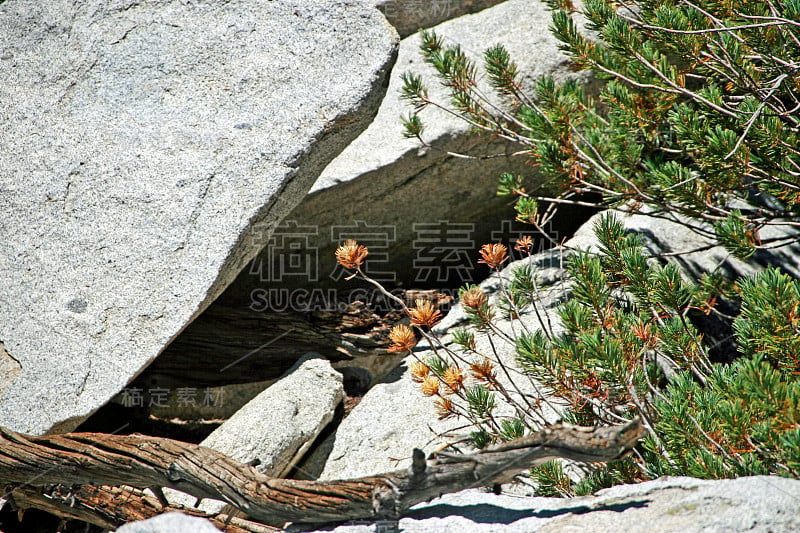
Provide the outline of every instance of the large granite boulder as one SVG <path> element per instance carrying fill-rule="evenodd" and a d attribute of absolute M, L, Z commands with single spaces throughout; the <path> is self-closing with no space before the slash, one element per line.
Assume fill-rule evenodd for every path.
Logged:
<path fill-rule="evenodd" d="M 310 283 L 316 291 L 348 289 L 342 270 L 335 265 L 334 252 L 345 238 L 356 238 L 371 249 L 369 273 L 384 282 L 419 288 L 440 287 L 454 277 L 467 274 L 460 262 L 466 253 L 453 246 L 473 250 L 475 242 L 484 242 L 503 229 L 500 220 L 515 218 L 508 198 L 495 196 L 499 174 L 509 170 L 528 176 L 532 184 L 541 179 L 525 157 L 497 157 L 480 160 L 465 160 L 445 153 L 508 154 L 520 148 L 471 133 L 468 123 L 432 106 L 421 113 L 427 125 L 424 136 L 435 148 L 423 148 L 417 139 L 404 139 L 400 116 L 412 110 L 400 97 L 401 75 L 409 70 L 421 74 L 429 87 L 431 97 L 440 102 L 450 101 L 431 68 L 423 63 L 419 48 L 419 37 L 415 35 L 402 40 L 386 96 L 373 123 L 328 166 L 303 202 L 287 216 L 279 229 L 279 237 L 271 242 L 219 300 L 233 306 L 249 304 L 259 308 L 282 310 L 301 299 L 279 292 L 285 289 L 308 293 Z M 530 89 L 541 76 L 551 75 L 560 80 L 575 75 L 548 29 L 552 17 L 542 1 L 509 0 L 482 11 L 446 21 L 433 29 L 449 43 L 457 43 L 480 64 L 484 50 L 495 43 L 504 44 L 519 65 L 523 85 Z M 304 295 L 302 300 L 313 308 L 321 298 Z M 482 80 L 481 87 L 488 95 L 491 91 Z M 577 223 L 564 232 L 575 231 Z"/>
<path fill-rule="evenodd" d="M 264 2 L 164 2 L 132 0 L 10 0 L 0 3 L 0 89 L 2 133 L 0 160 L 0 232 L 3 236 L 0 257 L 0 331 L 2 368 L 12 367 L 0 389 L 0 424 L 25 433 L 69 431 L 126 385 L 196 316 L 212 302 L 266 242 L 271 230 L 301 199 L 325 166 L 368 125 L 386 89 L 386 73 L 395 56 L 397 35 L 377 9 L 366 4 L 333 0 Z"/>

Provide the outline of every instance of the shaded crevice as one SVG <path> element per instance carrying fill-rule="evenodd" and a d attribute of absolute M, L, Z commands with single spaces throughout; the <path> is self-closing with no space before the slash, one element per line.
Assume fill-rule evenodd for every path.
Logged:
<path fill-rule="evenodd" d="M 333 444 L 336 432 L 344 419 L 352 408 L 346 409 L 347 398 L 335 408 L 333 420 L 321 431 L 309 447 L 305 454 L 297 461 L 294 467 L 286 474 L 286 478 L 290 479 L 309 480 L 316 480 L 322 472 L 326 461 L 333 448 Z"/>
<path fill-rule="evenodd" d="M 407 319 L 397 307 L 366 285 L 359 285 L 356 280 L 342 280 L 338 285 L 336 309 L 293 310 L 277 313 L 264 309 L 254 310 L 241 301 L 236 308 L 218 300 L 192 322 L 128 388 L 146 391 L 156 389 L 174 390 L 190 387 L 224 387 L 236 384 L 267 382 L 277 379 L 307 352 L 319 352 L 346 376 L 348 403 L 354 406 L 358 400 L 373 384 L 384 379 L 401 360 L 403 355 L 388 354 L 388 333 L 392 326 Z M 571 235 L 595 211 L 587 208 L 563 209 L 552 225 L 561 238 Z M 454 270 L 446 280 L 427 283 L 448 294 L 455 295 L 465 280 Z M 149 401 L 146 397 L 135 418 L 137 427 L 147 427 L 150 414 Z M 471 250 L 474 255 L 472 281 L 477 282 L 489 276 L 485 266 L 477 264 L 477 250 Z M 399 284 L 388 286 L 398 294 L 404 294 L 401 279 Z M 446 313 L 450 305 L 442 301 L 441 310 Z M 513 246 L 509 236 L 504 236 L 507 245 Z M 496 223 L 484 222 L 490 227 L 497 227 Z M 177 431 L 185 433 L 185 427 L 177 427 Z M 282 288 L 276 282 L 273 288 Z"/>

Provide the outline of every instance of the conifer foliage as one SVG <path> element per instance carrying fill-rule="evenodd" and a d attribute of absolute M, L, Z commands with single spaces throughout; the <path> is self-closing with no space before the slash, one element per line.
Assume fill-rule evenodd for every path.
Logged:
<path fill-rule="evenodd" d="M 517 67 L 503 46 L 495 46 L 484 52 L 486 80 L 508 105 L 501 107 L 479 88 L 477 67 L 457 45 L 448 45 L 433 32 L 421 32 L 422 53 L 451 94 L 448 104 L 431 100 L 419 74 L 406 73 L 402 96 L 415 107 L 404 120 L 407 135 L 424 141 L 423 109 L 433 104 L 460 116 L 477 129 L 520 143 L 549 179 L 548 190 L 560 202 L 574 201 L 582 193 L 599 193 L 606 204 L 630 210 L 643 203 L 656 207 L 662 216 L 684 215 L 708 223 L 721 243 L 739 256 L 748 257 L 761 245 L 758 230 L 769 224 L 784 223 L 796 217 L 800 209 L 800 0 L 771 1 L 755 0 L 662 0 L 627 2 L 587 0 L 582 12 L 587 22 L 584 29 L 576 23 L 571 0 L 552 0 L 554 33 L 577 68 L 590 71 L 602 84 L 597 96 L 587 95 L 583 84 L 574 81 L 558 85 L 550 78 L 542 78 L 530 96 L 524 92 Z M 537 196 L 526 192 L 523 177 L 508 174 L 501 177 L 499 193 L 517 195 L 517 212 L 521 220 L 540 222 Z"/>
<path fill-rule="evenodd" d="M 498 194 L 515 196 L 517 218 L 540 228 L 554 214 L 553 206 L 581 202 L 589 192 L 610 208 L 672 219 L 724 246 L 732 254 L 746 261 L 760 249 L 787 245 L 789 239 L 761 239 L 765 226 L 800 227 L 800 0 L 641 0 L 626 2 L 587 0 L 579 13 L 570 0 L 549 0 L 553 13 L 552 30 L 576 69 L 588 71 L 600 85 L 594 92 L 574 80 L 559 84 L 544 77 L 528 95 L 512 57 L 501 45 L 485 51 L 483 71 L 456 45 L 429 31 L 420 33 L 422 54 L 449 92 L 449 102 L 434 101 L 418 73 L 405 73 L 402 95 L 414 108 L 404 119 L 406 134 L 425 143 L 424 109 L 433 105 L 467 120 L 475 130 L 516 142 L 547 179 L 545 186 L 529 192 L 524 176 L 505 174 L 499 179 Z M 609 214 L 595 226 L 601 253 L 580 252 L 568 258 L 571 297 L 558 312 L 564 331 L 556 335 L 540 317 L 541 329 L 523 332 L 514 339 L 520 368 L 568 406 L 568 417 L 581 424 L 609 424 L 641 415 L 650 433 L 634 457 L 593 470 L 576 486 L 555 462 L 534 471 L 542 494 L 561 495 L 590 492 L 600 487 L 667 474 L 714 478 L 767 473 L 800 477 L 800 283 L 775 267 L 747 279 L 729 280 L 716 271 L 688 280 L 675 265 L 648 256 L 638 236 L 627 234 L 622 224 Z M 460 294 L 474 327 L 456 332 L 455 344 L 474 352 L 475 335 L 499 335 L 492 324 L 498 314 L 513 318 L 536 307 L 535 271 L 518 269 L 505 288 L 503 310 L 490 305 L 477 287 L 466 287 Z M 720 298 L 740 304 L 740 313 L 732 319 L 736 353 L 725 354 L 727 363 L 712 362 L 710 349 L 690 318 L 714 312 Z M 522 408 L 515 420 L 478 424 L 472 440 L 479 446 L 530 430 L 537 420 Z M 462 395 L 475 419 L 491 418 L 493 390 L 506 394 L 496 382 L 485 378 L 479 389 Z M 433 373 L 443 374 L 448 364 L 443 361 Z M 481 80 L 486 80 L 495 94 L 489 96 Z"/>

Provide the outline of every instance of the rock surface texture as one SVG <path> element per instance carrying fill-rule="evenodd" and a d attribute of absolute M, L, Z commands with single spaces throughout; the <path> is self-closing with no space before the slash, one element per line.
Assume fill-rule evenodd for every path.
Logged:
<path fill-rule="evenodd" d="M 189 516 L 178 512 L 167 513 L 145 520 L 129 523 L 117 529 L 115 533 L 212 533 L 220 531 L 207 520 L 201 518 Z"/>
<path fill-rule="evenodd" d="M 386 89 L 386 72 L 395 57 L 397 34 L 370 5 L 332 0 L 271 2 L 185 2 L 68 0 L 10 0 L 0 3 L 1 146 L 0 159 L 0 279 L 0 333 L 2 366 L 13 367 L 0 386 L 0 425 L 28 434 L 71 430 L 136 376 L 188 323 L 222 292 L 267 240 L 270 229 L 294 207 L 327 164 L 367 126 Z"/>
<path fill-rule="evenodd" d="M 472 242 L 488 239 L 503 218 L 514 219 L 507 198 L 495 197 L 498 176 L 507 170 L 527 175 L 532 184 L 539 179 L 524 157 L 498 157 L 482 160 L 466 160 L 446 155 L 445 151 L 481 154 L 505 154 L 520 148 L 473 135 L 467 122 L 431 107 L 420 113 L 427 126 L 424 136 L 436 149 L 423 148 L 417 139 L 404 139 L 400 116 L 412 110 L 400 97 L 401 75 L 409 70 L 422 75 L 433 99 L 442 103 L 450 101 L 431 68 L 423 63 L 419 50 L 419 36 L 413 35 L 401 41 L 398 59 L 392 71 L 388 92 L 373 123 L 326 168 L 310 193 L 286 219 L 280 233 L 296 237 L 306 251 L 312 250 L 317 263 L 313 272 L 302 271 L 276 277 L 276 253 L 281 251 L 280 242 L 265 249 L 222 298 L 233 306 L 250 301 L 259 290 L 279 284 L 304 288 L 310 280 L 315 287 L 348 288 L 340 269 L 336 267 L 333 252 L 344 238 L 355 238 L 370 248 L 372 276 L 383 281 L 405 283 L 406 287 L 436 286 L 459 269 L 445 271 L 433 269 L 430 254 L 417 255 L 423 240 L 453 232 L 449 236 Z M 522 84 L 530 89 L 544 74 L 561 79 L 573 75 L 548 28 L 552 16 L 541 1 L 509 0 L 483 11 L 444 22 L 433 29 L 450 44 L 458 44 L 480 64 L 484 50 L 496 42 L 505 45 L 523 73 Z M 481 87 L 488 95 L 492 91 L 482 83 Z M 489 220 L 491 224 L 474 224 Z"/>
<path fill-rule="evenodd" d="M 207 437 L 201 445 L 217 450 L 243 463 L 250 463 L 256 459 L 260 462 L 255 468 L 264 474 L 276 477 L 284 477 L 311 444 L 323 428 L 332 420 L 336 406 L 341 402 L 344 396 L 341 374 L 335 371 L 327 360 L 318 355 L 311 355 L 303 358 L 282 378 L 258 395 Z"/>

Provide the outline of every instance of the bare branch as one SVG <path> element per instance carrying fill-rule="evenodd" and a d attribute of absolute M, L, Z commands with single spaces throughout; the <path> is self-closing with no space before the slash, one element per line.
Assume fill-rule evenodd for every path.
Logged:
<path fill-rule="evenodd" d="M 140 435 L 121 436 L 91 433 L 79 433 L 40 437 L 24 436 L 0 427 L 0 478 L 18 490 L 55 484 L 74 485 L 127 485 L 135 488 L 170 487 L 200 498 L 212 498 L 226 501 L 260 523 L 281 525 L 285 522 L 319 522 L 396 517 L 414 505 L 442 494 L 485 485 L 509 479 L 531 466 L 556 457 L 593 462 L 614 460 L 628 454 L 644 432 L 639 419 L 622 425 L 598 428 L 588 428 L 557 424 L 531 435 L 467 455 L 438 454 L 426 461 L 420 450 L 414 450 L 414 468 L 351 480 L 321 482 L 271 478 L 212 449 L 172 440 Z M 30 502 L 31 492 L 24 492 Z"/>

